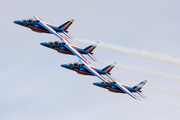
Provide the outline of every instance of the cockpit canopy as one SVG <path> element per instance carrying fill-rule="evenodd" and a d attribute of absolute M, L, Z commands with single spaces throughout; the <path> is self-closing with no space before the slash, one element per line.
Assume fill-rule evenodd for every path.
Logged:
<path fill-rule="evenodd" d="M 103 81 L 99 82 L 102 84 L 116 84 L 116 82 L 112 82 L 108 83 Z"/>
<path fill-rule="evenodd" d="M 75 63 L 70 63 L 67 65 L 74 66 L 84 66 L 85 64 L 77 62 Z"/>
<path fill-rule="evenodd" d="M 61 45 L 65 45 L 66 43 L 59 41 L 53 41 L 55 42 L 51 41 L 49 42 L 48 43 L 48 44 Z"/>
<path fill-rule="evenodd" d="M 106 82 L 102 81 L 99 83 L 104 84 L 109 84 Z"/>
<path fill-rule="evenodd" d="M 30 19 L 23 19 L 22 22 L 31 22 L 29 23 L 34 22 L 41 22 L 38 20 L 36 20 L 32 18 Z"/>
<path fill-rule="evenodd" d="M 110 82 L 110 84 L 116 84 L 116 82 Z"/>

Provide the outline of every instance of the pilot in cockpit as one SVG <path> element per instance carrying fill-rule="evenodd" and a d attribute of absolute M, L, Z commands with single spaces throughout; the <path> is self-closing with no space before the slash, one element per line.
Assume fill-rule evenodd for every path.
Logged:
<path fill-rule="evenodd" d="M 51 41 L 49 42 L 48 43 L 48 44 L 61 45 L 65 45 L 66 43 L 59 41 L 54 41 L 56 42 Z"/>
<path fill-rule="evenodd" d="M 77 62 L 75 63 L 70 63 L 67 65 L 72 66 L 84 66 L 85 64 Z"/>
<path fill-rule="evenodd" d="M 32 18 L 30 19 L 23 19 L 22 22 L 41 22 L 38 20 L 36 20 Z"/>

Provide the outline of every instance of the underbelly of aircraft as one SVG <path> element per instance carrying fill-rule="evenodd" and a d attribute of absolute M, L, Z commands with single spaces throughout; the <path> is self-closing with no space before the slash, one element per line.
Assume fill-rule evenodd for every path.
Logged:
<path fill-rule="evenodd" d="M 120 90 L 118 90 L 110 88 L 105 88 L 107 89 L 111 92 L 120 93 L 126 93 L 124 91 Z"/>
<path fill-rule="evenodd" d="M 46 30 L 38 29 L 34 27 L 29 27 L 32 31 L 40 33 L 47 33 L 51 34 L 52 33 Z"/>
<path fill-rule="evenodd" d="M 78 74 L 85 75 L 89 75 L 94 76 L 92 73 L 88 72 L 81 71 L 79 70 L 75 70 Z"/>
<path fill-rule="evenodd" d="M 72 52 L 60 50 L 60 49 L 55 48 L 55 50 L 58 50 L 56 51 L 63 54 L 67 54 L 74 55 Z"/>

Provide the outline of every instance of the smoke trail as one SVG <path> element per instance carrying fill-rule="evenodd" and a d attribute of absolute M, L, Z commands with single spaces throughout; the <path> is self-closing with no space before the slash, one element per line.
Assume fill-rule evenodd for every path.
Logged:
<path fill-rule="evenodd" d="M 178 104 L 173 103 L 169 102 L 162 101 L 153 99 L 152 98 L 148 98 L 148 100 L 159 103 L 171 106 L 175 107 L 180 108 L 180 105 Z"/>
<path fill-rule="evenodd" d="M 172 80 L 178 82 L 180 82 L 180 76 L 169 74 L 161 72 L 150 70 L 147 69 L 134 66 L 130 66 L 122 64 L 117 64 L 116 67 L 119 68 L 130 71 L 144 74 L 149 75 L 156 77 L 160 77 L 168 80 Z M 100 63 L 107 65 L 112 64 L 110 62 L 102 61 L 99 60 L 99 64 Z"/>
<path fill-rule="evenodd" d="M 139 58 L 151 59 L 152 60 L 166 63 L 166 62 L 172 65 L 176 65 L 180 66 L 180 59 L 178 58 L 172 58 L 172 57 L 168 55 L 164 55 L 155 53 L 151 53 L 147 51 L 141 51 L 136 49 L 128 48 L 124 47 L 111 44 L 103 43 L 104 42 L 99 42 L 98 46 L 96 47 L 99 47 L 103 49 L 106 49 L 111 50 L 117 52 L 122 52 L 123 54 L 132 55 L 133 55 Z M 98 42 L 96 41 L 90 40 L 76 39 L 72 39 L 75 41 L 85 44 L 94 44 Z"/>
<path fill-rule="evenodd" d="M 159 88 L 152 87 L 146 86 L 143 88 L 147 89 L 160 92 L 173 95 L 176 95 L 180 97 L 180 96 L 179 92 L 176 92 L 171 90 Z"/>

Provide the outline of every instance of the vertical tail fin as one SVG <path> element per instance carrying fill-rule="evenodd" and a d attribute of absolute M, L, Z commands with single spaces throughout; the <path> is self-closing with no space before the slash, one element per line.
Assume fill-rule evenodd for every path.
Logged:
<path fill-rule="evenodd" d="M 112 64 L 107 66 L 108 67 L 106 67 L 101 70 L 109 73 L 112 69 L 113 69 L 116 64 L 116 62 Z"/>
<path fill-rule="evenodd" d="M 91 45 L 83 49 L 84 50 L 90 52 L 86 54 L 89 56 L 92 60 L 93 60 L 97 62 L 99 61 L 93 56 L 93 55 L 92 51 L 96 48 L 97 44 L 93 44 L 95 45 Z"/>
<path fill-rule="evenodd" d="M 58 28 L 60 28 L 66 31 L 69 27 L 74 21 L 74 19 L 70 19 L 72 20 L 68 21 L 65 23 L 59 26 Z"/>
<path fill-rule="evenodd" d="M 91 52 L 96 48 L 97 44 L 93 44 L 95 45 L 91 45 L 83 49 L 89 52 Z"/>
<path fill-rule="evenodd" d="M 137 85 L 133 87 L 133 89 L 140 90 L 141 90 L 141 89 L 145 84 L 147 81 L 148 80 L 145 80 L 143 81 Z"/>

